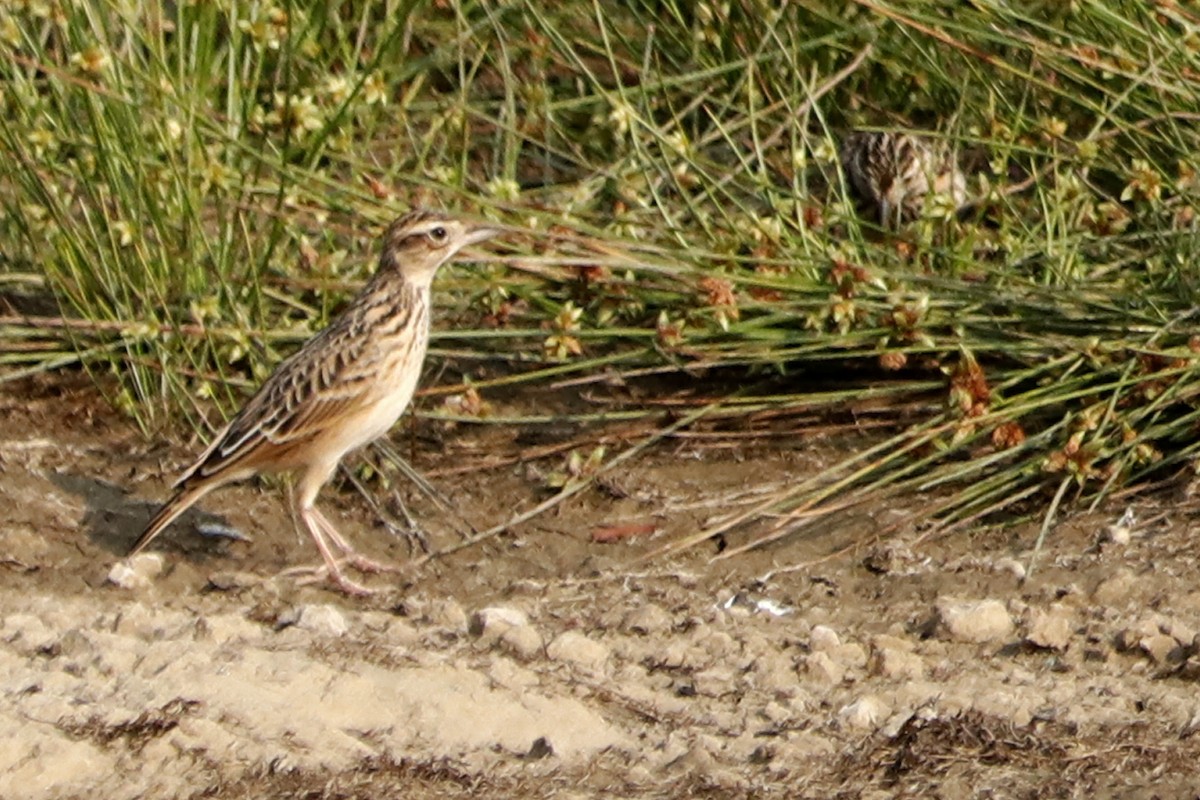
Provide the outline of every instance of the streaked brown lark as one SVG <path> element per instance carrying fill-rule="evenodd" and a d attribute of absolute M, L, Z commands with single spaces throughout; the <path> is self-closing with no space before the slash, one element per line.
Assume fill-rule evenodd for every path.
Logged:
<path fill-rule="evenodd" d="M 959 209 L 966 201 L 966 181 L 951 155 L 940 151 L 924 137 L 898 132 L 855 131 L 845 138 L 840 149 L 840 160 L 848 185 L 865 204 L 876 211 L 881 225 L 893 228 L 922 214 L 927 198 L 932 194 L 943 195 Z"/>
<path fill-rule="evenodd" d="M 367 573 L 389 569 L 357 553 L 313 503 L 345 454 L 385 434 L 410 403 L 422 368 L 428 345 L 432 280 L 438 268 L 463 248 L 499 234 L 499 228 L 460 220 L 437 211 L 415 210 L 394 221 L 385 234 L 378 269 L 361 293 L 323 330 L 282 363 L 176 483 L 176 493 L 155 515 L 129 552 L 130 557 L 143 549 L 182 513 L 215 488 L 262 473 L 298 472 L 294 500 L 296 512 L 320 552 L 328 581 L 349 595 L 369 594 L 369 590 L 345 576 L 341 562 Z"/>

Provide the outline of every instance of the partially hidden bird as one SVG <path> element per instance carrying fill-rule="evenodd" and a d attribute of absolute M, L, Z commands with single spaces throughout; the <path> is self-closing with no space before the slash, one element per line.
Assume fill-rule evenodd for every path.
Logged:
<path fill-rule="evenodd" d="M 881 225 L 892 228 L 921 216 L 929 195 L 940 195 L 947 198 L 958 210 L 967 200 L 965 178 L 952 157 L 924 137 L 913 134 L 887 131 L 854 131 L 843 140 L 839 155 L 842 169 L 851 190 L 868 206 L 876 211 Z"/>

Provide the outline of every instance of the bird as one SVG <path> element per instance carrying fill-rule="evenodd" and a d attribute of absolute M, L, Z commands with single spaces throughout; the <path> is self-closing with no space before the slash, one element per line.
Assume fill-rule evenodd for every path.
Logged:
<path fill-rule="evenodd" d="M 129 551 L 128 558 L 142 551 L 177 517 L 216 488 L 260 474 L 289 472 L 298 474 L 293 500 L 296 514 L 317 546 L 325 566 L 318 569 L 336 589 L 355 597 L 372 592 L 345 575 L 331 547 L 338 549 L 349 566 L 366 573 L 392 569 L 358 554 L 314 504 L 319 493 L 346 454 L 384 435 L 402 414 L 413 396 L 426 354 L 430 327 L 431 284 L 437 270 L 463 248 L 501 234 L 501 227 L 460 219 L 439 211 L 415 209 L 395 220 L 385 231 L 378 267 L 366 285 L 334 320 L 281 363 L 176 482 L 174 495 L 156 512 Z"/>
<path fill-rule="evenodd" d="M 953 158 L 933 146 L 927 137 L 904 133 L 883 131 L 854 131 L 843 140 L 839 155 L 843 172 L 850 187 L 863 203 L 877 210 L 880 224 L 886 227 L 895 227 L 920 216 L 930 193 L 945 196 L 959 209 L 966 203 L 966 186 L 964 177 Z"/>

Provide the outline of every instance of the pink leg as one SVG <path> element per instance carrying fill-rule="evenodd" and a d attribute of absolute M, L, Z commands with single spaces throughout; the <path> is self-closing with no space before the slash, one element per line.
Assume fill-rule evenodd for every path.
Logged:
<path fill-rule="evenodd" d="M 365 573 L 372 573 L 397 572 L 401 570 L 399 566 L 373 560 L 358 553 L 336 529 L 333 525 L 315 506 L 311 511 L 318 525 L 329 540 L 344 553 L 346 562 L 355 569 Z"/>
<path fill-rule="evenodd" d="M 315 498 L 328 475 L 332 472 L 332 468 L 326 471 L 318 471 L 310 470 L 303 475 L 296 496 L 296 511 L 315 543 L 325 564 L 324 571 L 327 578 L 336 588 L 351 596 L 366 596 L 372 594 L 371 590 L 351 580 L 344 575 L 325 538 L 331 531 L 333 543 L 344 550 L 346 543 L 314 506 Z"/>
<path fill-rule="evenodd" d="M 324 571 L 329 581 L 338 589 L 351 596 L 369 596 L 373 591 L 355 582 L 344 575 L 337 561 L 333 556 L 314 518 L 314 508 L 300 510 L 301 518 L 304 522 L 318 548 L 325 563 Z"/>

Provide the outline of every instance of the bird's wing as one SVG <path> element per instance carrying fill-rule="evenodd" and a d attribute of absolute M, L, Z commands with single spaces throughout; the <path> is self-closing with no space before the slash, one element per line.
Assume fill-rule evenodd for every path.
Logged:
<path fill-rule="evenodd" d="M 343 336 L 338 328 L 331 326 L 308 342 L 303 348 L 281 364 L 177 483 L 181 485 L 194 478 L 201 478 L 232 469 L 240 463 L 266 455 L 266 448 L 285 449 L 317 435 L 359 402 L 370 384 L 370 372 L 362 362 L 363 352 L 368 343 L 356 336 Z"/>

